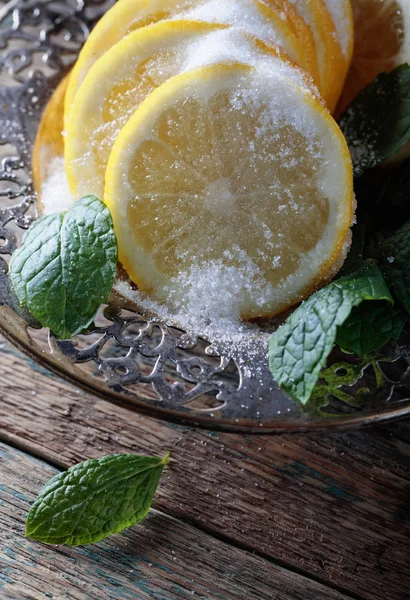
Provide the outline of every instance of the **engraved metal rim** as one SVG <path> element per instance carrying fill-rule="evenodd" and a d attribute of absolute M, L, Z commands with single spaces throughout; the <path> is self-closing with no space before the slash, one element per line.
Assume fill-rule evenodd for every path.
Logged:
<path fill-rule="evenodd" d="M 222 368 L 206 366 L 207 378 L 193 377 L 187 366 L 190 359 L 177 359 L 174 365 L 184 382 L 193 383 L 201 390 L 218 390 L 225 407 L 231 398 L 233 407 L 214 416 L 209 409 L 189 407 L 183 392 L 179 405 L 172 396 L 161 395 L 156 388 L 157 398 L 144 398 L 143 394 L 126 388 L 125 380 L 117 380 L 121 384 L 110 388 L 105 370 L 127 359 L 100 358 L 98 348 L 87 355 L 87 350 L 93 347 L 92 340 L 80 358 L 68 344 L 62 354 L 56 355 L 51 344 L 45 353 L 23 326 L 30 323 L 16 315 L 17 307 L 9 294 L 1 294 L 8 285 L 4 260 L 0 257 L 0 333 L 36 362 L 75 385 L 110 402 L 153 417 L 183 425 L 208 429 L 261 434 L 266 433 L 343 429 L 372 424 L 402 417 L 410 412 L 410 401 L 408 394 L 410 383 L 410 345 L 407 339 L 405 348 L 408 367 L 399 380 L 386 378 L 392 393 L 381 400 L 386 404 L 373 407 L 359 407 L 357 412 L 342 412 L 335 417 L 325 413 L 310 416 L 304 411 L 296 408 L 286 415 L 276 416 L 282 412 L 271 409 L 281 407 L 286 395 L 264 383 L 258 388 L 253 380 L 243 373 L 245 364 L 235 366 L 241 376 L 241 385 L 218 383 L 215 387 L 215 374 L 224 373 Z M 67 63 L 75 57 L 91 26 L 113 0 L 11 0 L 0 8 L 0 42 L 5 50 L 0 56 L 0 74 L 6 70 L 15 87 L 10 89 L 0 84 L 0 91 L 5 105 L 19 99 L 16 110 L 4 114 L 0 143 L 17 147 L 19 157 L 8 155 L 0 167 L 0 185 L 6 182 L 10 189 L 0 188 L 0 199 L 20 199 L 20 205 L 0 207 L 0 239 L 6 243 L 0 246 L 0 255 L 10 255 L 16 246 L 18 236 L 6 228 L 11 224 L 21 230 L 27 228 L 31 218 L 26 211 L 35 203 L 31 182 L 20 177 L 20 170 L 30 172 L 31 152 L 36 123 L 32 110 L 37 107 L 35 114 L 38 118 L 49 87 L 51 91 L 67 69 Z M 138 345 L 135 341 L 139 336 L 134 331 L 131 345 L 124 345 L 106 325 L 107 339 L 144 356 L 143 344 Z M 77 367 L 80 363 L 91 359 L 92 354 L 104 378 L 96 378 Z M 255 415 L 255 407 L 264 407 L 273 400 L 260 419 L 246 417 L 246 411 L 239 409 L 239 401 L 246 401 Z M 160 358 L 164 361 L 173 357 L 172 350 L 184 347 L 174 342 L 172 347 L 168 346 L 161 355 L 162 343 L 158 345 Z M 405 388 L 407 394 L 396 403 L 387 404 L 396 386 Z M 22 50 L 14 48 L 7 52 L 7 42 L 15 36 L 23 43 Z M 44 63 L 44 72 L 38 65 L 34 69 L 34 56 L 40 52 Z M 266 371 L 265 354 L 260 352 L 257 359 Z M 142 383 L 153 382 L 154 369 L 150 375 Z M 4 18 L 13 16 L 12 20 L 4 27 Z M 192 353 L 194 361 L 199 356 L 195 349 Z M 223 353 L 219 358 L 228 364 Z M 30 26 L 30 32 L 23 30 L 26 25 Z M 197 347 L 188 343 L 188 350 Z M 15 121 L 6 118 L 14 115 Z M 42 98 L 39 106 L 37 95 Z M 143 317 L 148 326 L 151 322 Z M 167 373 L 161 374 L 164 381 Z"/>
<path fill-rule="evenodd" d="M 146 416 L 186 427 L 203 429 L 213 431 L 220 431 L 236 433 L 266 434 L 289 433 L 303 433 L 323 431 L 354 429 L 379 424 L 404 418 L 410 414 L 410 401 L 385 411 L 373 414 L 353 416 L 336 420 L 324 420 L 320 422 L 298 422 L 284 421 L 262 422 L 258 425 L 251 421 L 244 419 L 236 423 L 228 420 L 207 418 L 199 415 L 195 417 L 191 414 L 184 414 L 179 411 L 173 411 L 169 409 L 151 405 L 143 400 L 137 402 L 134 395 L 131 399 L 123 394 L 117 394 L 109 389 L 103 389 L 93 385 L 85 378 L 71 376 L 67 371 L 58 367 L 58 363 L 53 363 L 28 345 L 23 343 L 21 339 L 14 337 L 10 331 L 4 327 L 0 317 L 0 333 L 11 343 L 32 360 L 77 387 L 117 406 L 129 409 Z"/>

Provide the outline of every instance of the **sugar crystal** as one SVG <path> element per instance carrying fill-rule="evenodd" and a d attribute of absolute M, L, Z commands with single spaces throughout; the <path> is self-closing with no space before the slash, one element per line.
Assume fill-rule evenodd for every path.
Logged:
<path fill-rule="evenodd" d="M 69 188 L 65 172 L 64 157 L 54 157 L 48 168 L 49 177 L 43 182 L 41 190 L 41 213 L 45 215 L 61 212 L 68 209 L 72 205 L 75 200 L 72 195 Z"/>

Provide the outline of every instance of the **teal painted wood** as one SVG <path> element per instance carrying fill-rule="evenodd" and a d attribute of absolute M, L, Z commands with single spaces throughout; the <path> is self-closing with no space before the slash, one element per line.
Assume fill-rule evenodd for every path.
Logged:
<path fill-rule="evenodd" d="M 87 395 L 57 378 L 33 371 L 28 361 L 6 345 L 7 352 L 0 352 L 0 428 L 3 438 L 64 467 L 85 459 L 112 452 L 135 452 L 160 454 L 169 448 L 173 458 L 172 468 L 165 475 L 154 504 L 161 511 L 246 547 L 251 551 L 307 574 L 367 600 L 409 600 L 410 581 L 410 422 L 404 422 L 369 430 L 324 435 L 259 437 L 197 432 L 151 420 Z"/>
<path fill-rule="evenodd" d="M 346 596 L 215 539 L 189 525 L 155 511 L 140 525 L 97 544 L 82 548 L 52 547 L 24 539 L 24 522 L 31 503 L 42 485 L 57 471 L 47 464 L 4 444 L 0 444 L 0 597 L 16 600 L 48 598 L 78 600 L 106 600 L 110 599 L 133 600 L 189 600 L 197 598 L 204 600 L 349 600 Z"/>

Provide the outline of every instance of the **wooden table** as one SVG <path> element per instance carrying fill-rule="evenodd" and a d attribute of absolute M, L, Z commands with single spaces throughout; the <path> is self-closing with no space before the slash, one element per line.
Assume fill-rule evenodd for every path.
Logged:
<path fill-rule="evenodd" d="M 196 431 L 148 419 L 81 392 L 30 361 L 0 339 L 0 598 L 14 600 L 47 598 L 62 599 L 180 600 L 185 599 L 246 600 L 410 600 L 410 421 L 345 433 L 259 437 Z M 43 484 L 56 472 L 84 459 L 116 452 L 163 454 L 169 448 L 173 458 L 161 481 L 151 513 L 144 523 L 95 545 L 80 548 L 52 547 L 24 539 L 24 522 L 30 506 Z"/>

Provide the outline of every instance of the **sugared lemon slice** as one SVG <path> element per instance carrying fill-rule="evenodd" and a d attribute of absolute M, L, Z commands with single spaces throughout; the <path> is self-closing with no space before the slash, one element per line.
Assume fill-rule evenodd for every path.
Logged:
<path fill-rule="evenodd" d="M 103 197 L 105 170 L 112 147 L 119 132 L 140 104 L 152 90 L 174 75 L 194 68 L 224 61 L 239 61 L 252 64 L 262 61 L 266 62 L 266 70 L 270 69 L 287 77 L 319 97 L 309 78 L 283 55 L 279 55 L 275 50 L 231 27 L 203 22 L 181 21 L 161 21 L 161 22 L 139 29 L 114 46 L 93 66 L 76 95 L 66 126 L 65 149 L 66 172 L 71 192 L 77 197 L 91 193 Z"/>
<path fill-rule="evenodd" d="M 355 35 L 355 46 L 353 60 L 340 103 L 340 110 L 345 109 L 359 92 L 381 72 L 387 72 L 402 64 L 410 61 L 410 0 L 352 0 L 354 17 Z"/>
<path fill-rule="evenodd" d="M 349 153 L 343 136 L 331 116 L 313 97 L 287 78 L 260 67 L 232 63 L 215 65 L 184 73 L 168 80 L 150 94 L 123 128 L 116 140 L 107 166 L 105 200 L 112 213 L 119 245 L 119 256 L 131 279 L 158 301 L 180 310 L 206 300 L 210 285 L 222 304 L 227 294 L 235 298 L 235 311 L 244 319 L 275 314 L 298 302 L 332 274 L 338 266 L 348 239 L 353 212 L 352 171 Z"/>

